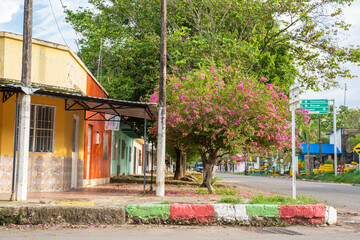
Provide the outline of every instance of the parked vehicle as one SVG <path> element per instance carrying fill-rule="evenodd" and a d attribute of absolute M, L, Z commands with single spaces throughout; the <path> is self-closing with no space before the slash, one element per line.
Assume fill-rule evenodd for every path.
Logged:
<path fill-rule="evenodd" d="M 197 164 L 196 162 L 195 169 L 198 173 L 199 172 L 203 172 L 203 164 L 201 162 L 198 162 Z"/>

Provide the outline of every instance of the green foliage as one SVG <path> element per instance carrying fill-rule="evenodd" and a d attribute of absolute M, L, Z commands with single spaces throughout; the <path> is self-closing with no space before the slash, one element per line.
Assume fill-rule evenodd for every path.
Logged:
<path fill-rule="evenodd" d="M 356 136 L 349 139 L 352 145 L 355 146 L 360 143 L 360 134 L 356 134 L 358 135 L 354 135 Z"/>
<path fill-rule="evenodd" d="M 321 203 L 321 201 L 319 201 L 313 198 L 301 195 L 297 197 L 296 201 L 291 197 L 286 196 L 282 195 L 274 195 L 270 196 L 258 195 L 259 196 L 252 197 L 249 203 L 247 204 L 271 204 L 290 205 L 299 205 L 304 204 Z"/>
<path fill-rule="evenodd" d="M 333 160 L 329 159 L 325 161 L 325 164 L 333 164 Z"/>
<path fill-rule="evenodd" d="M 208 59 L 216 63 L 222 62 L 227 65 L 237 65 L 248 75 L 258 79 L 265 75 L 270 81 L 284 90 L 292 84 L 297 75 L 302 86 L 316 90 L 322 87 L 326 88 L 335 84 L 338 77 L 351 77 L 350 73 L 341 66 L 346 61 L 359 62 L 359 50 L 354 48 L 342 48 L 337 45 L 336 36 L 338 32 L 348 31 L 349 26 L 340 20 L 342 6 L 350 4 L 353 0 L 303 1 L 286 0 L 274 1 L 264 1 L 224 0 L 220 1 L 200 0 L 185 1 L 181 0 L 168 1 L 168 66 L 175 66 L 185 72 L 206 64 Z M 100 46 L 102 41 L 101 82 L 109 92 L 111 97 L 129 100 L 137 100 L 151 92 L 158 81 L 160 25 L 160 0 L 144 0 L 140 1 L 128 0 L 89 0 L 94 8 L 75 11 L 66 10 L 67 19 L 82 37 L 79 42 L 80 50 L 79 55 L 93 73 L 97 71 Z"/>
<path fill-rule="evenodd" d="M 170 201 L 165 201 L 160 203 L 158 204 L 174 204 L 174 202 Z"/>
<path fill-rule="evenodd" d="M 219 203 L 223 203 L 238 204 L 244 204 L 244 200 L 243 199 L 238 197 L 234 198 L 230 197 L 223 197 L 217 202 Z"/>
<path fill-rule="evenodd" d="M 356 184 L 360 184 L 360 174 L 354 171 L 355 172 L 349 171 L 339 174 L 336 177 L 333 172 L 329 172 L 316 174 L 312 175 L 304 175 L 298 176 L 303 179 L 308 179 L 324 181 L 329 182 L 348 183 Z"/>
<path fill-rule="evenodd" d="M 223 189 L 219 189 L 217 192 L 217 194 L 222 195 L 236 195 L 239 193 L 235 190 Z"/>

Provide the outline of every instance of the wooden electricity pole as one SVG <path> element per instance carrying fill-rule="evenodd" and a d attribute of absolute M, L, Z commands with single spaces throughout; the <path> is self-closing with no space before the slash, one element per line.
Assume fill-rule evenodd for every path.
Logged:
<path fill-rule="evenodd" d="M 165 156 L 166 134 L 166 77 L 167 73 L 166 69 L 167 61 L 166 57 L 167 55 L 166 47 L 167 35 L 167 0 L 161 0 L 161 28 L 160 51 L 160 70 L 159 93 L 159 106 L 158 129 L 158 134 L 157 157 L 157 163 L 156 186 L 156 196 L 164 196 L 165 192 Z"/>
<path fill-rule="evenodd" d="M 19 118 L 19 126 L 18 149 L 18 155 L 16 167 L 16 179 L 15 196 L 15 200 L 19 201 L 23 201 L 27 200 L 28 171 L 29 145 L 30 123 L 31 98 L 29 94 L 21 93 L 20 97 Z M 31 81 L 31 63 L 32 41 L 32 20 L 33 4 L 33 0 L 24 0 L 24 15 L 23 38 L 22 68 L 21 83 L 24 87 L 30 87 Z"/>

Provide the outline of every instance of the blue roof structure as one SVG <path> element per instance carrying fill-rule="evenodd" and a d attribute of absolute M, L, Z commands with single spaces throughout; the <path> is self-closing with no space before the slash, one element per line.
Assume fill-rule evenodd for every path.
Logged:
<path fill-rule="evenodd" d="M 334 144 L 321 144 L 321 150 L 322 154 L 334 154 Z M 319 154 L 319 144 L 309 144 L 310 150 L 310 154 Z M 307 145 L 308 144 L 304 143 L 302 145 L 301 143 L 302 152 L 303 154 L 307 154 Z M 337 154 L 342 154 L 338 148 L 337 149 Z"/>

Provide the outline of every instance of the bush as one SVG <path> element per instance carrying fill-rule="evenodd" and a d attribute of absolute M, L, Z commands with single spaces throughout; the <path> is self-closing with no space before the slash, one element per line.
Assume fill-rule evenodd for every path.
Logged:
<path fill-rule="evenodd" d="M 329 159 L 325 161 L 325 164 L 333 164 L 333 160 Z"/>
<path fill-rule="evenodd" d="M 300 195 L 300 197 L 299 195 L 295 201 L 292 197 L 285 196 L 283 195 L 279 195 L 267 196 L 259 195 L 254 197 L 250 200 L 249 204 L 276 204 L 285 205 L 294 204 L 298 205 L 305 204 L 317 203 L 321 203 L 321 201 L 319 201 L 313 198 Z"/>

